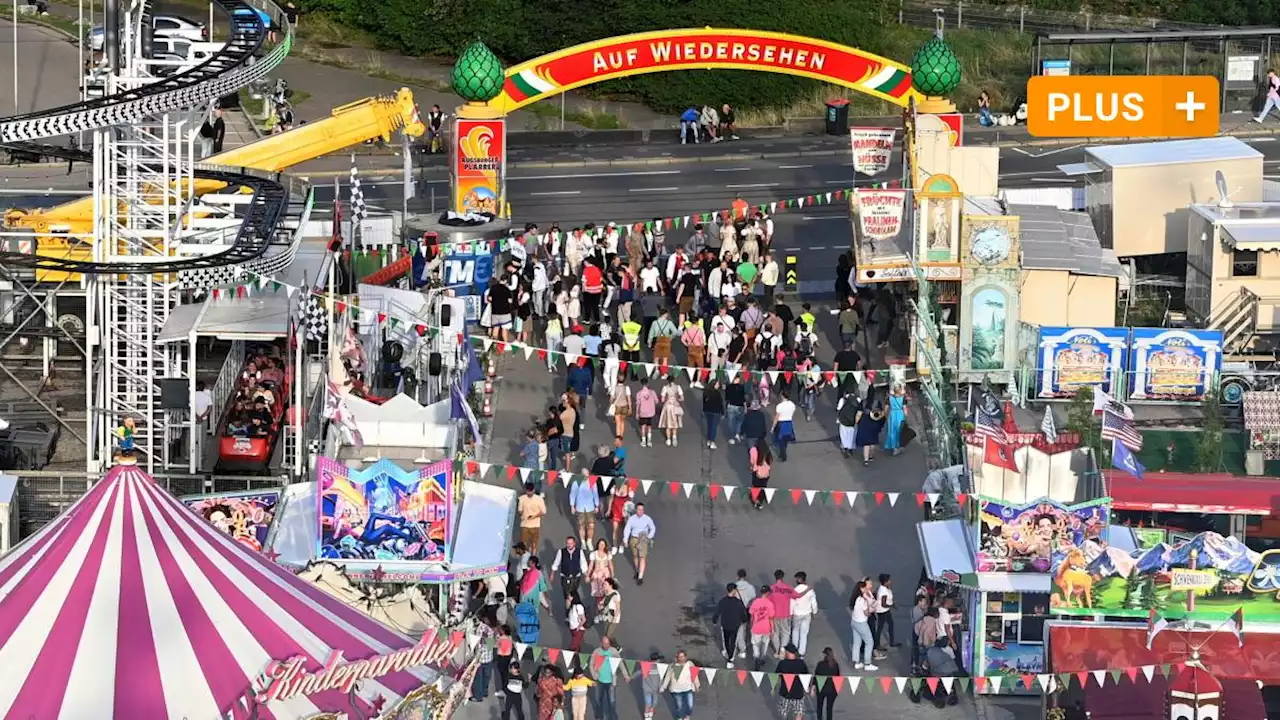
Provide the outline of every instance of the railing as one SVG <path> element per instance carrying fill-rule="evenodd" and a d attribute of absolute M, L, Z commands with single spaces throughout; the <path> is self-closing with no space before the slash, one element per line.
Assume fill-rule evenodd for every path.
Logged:
<path fill-rule="evenodd" d="M 83 472 L 26 471 L 11 471 L 7 473 L 19 479 L 18 499 L 22 537 L 27 536 L 55 518 L 84 494 L 100 479 L 102 475 Z M 227 476 L 207 474 L 156 474 L 153 479 L 166 490 L 176 496 L 224 492 L 273 489 L 287 485 L 287 476 Z"/>
<path fill-rule="evenodd" d="M 226 411 L 229 403 L 237 388 L 237 382 L 245 361 L 245 345 L 243 340 L 234 340 L 212 389 L 214 406 L 212 411 L 217 416 L 211 416 L 211 421 L 216 424 Z M 220 428 L 214 427 L 215 433 L 219 432 Z"/>
<path fill-rule="evenodd" d="M 1085 9 L 1078 12 L 1044 10 L 1015 5 L 970 3 L 963 0 L 939 0 L 935 3 L 921 0 L 899 0 L 897 14 L 898 23 L 917 27 L 934 28 L 939 14 L 944 19 L 946 28 L 1015 30 L 1028 34 L 1076 31 L 1104 31 L 1202 30 L 1215 28 L 1220 26 L 1175 22 L 1159 19 L 1097 13 Z"/>

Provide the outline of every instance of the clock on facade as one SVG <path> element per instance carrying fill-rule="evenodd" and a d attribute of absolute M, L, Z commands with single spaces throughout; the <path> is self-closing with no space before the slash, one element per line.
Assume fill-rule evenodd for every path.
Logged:
<path fill-rule="evenodd" d="M 1009 234 L 1005 229 L 997 227 L 988 227 L 977 230 L 973 235 L 970 246 L 970 254 L 977 263 L 987 266 L 993 266 L 1004 262 L 1009 258 L 1011 251 L 1011 240 Z"/>

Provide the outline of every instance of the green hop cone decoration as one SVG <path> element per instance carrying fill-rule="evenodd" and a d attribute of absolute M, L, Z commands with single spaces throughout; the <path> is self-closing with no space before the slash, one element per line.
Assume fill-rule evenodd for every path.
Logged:
<path fill-rule="evenodd" d="M 465 100 L 473 102 L 486 102 L 496 97 L 501 93 L 504 82 L 504 71 L 498 58 L 481 42 L 475 41 L 466 47 L 454 66 L 451 79 L 454 91 Z"/>
<path fill-rule="evenodd" d="M 955 90 L 961 79 L 961 67 L 955 54 L 943 39 L 935 36 L 917 50 L 912 60 L 913 86 L 923 95 L 933 97 L 945 97 Z"/>

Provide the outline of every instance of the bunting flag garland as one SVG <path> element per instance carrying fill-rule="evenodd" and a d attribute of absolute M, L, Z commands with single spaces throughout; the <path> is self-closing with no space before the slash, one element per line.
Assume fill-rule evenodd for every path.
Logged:
<path fill-rule="evenodd" d="M 763 687 L 774 690 L 789 688 L 799 682 L 807 691 L 816 685 L 821 691 L 830 687 L 838 694 L 857 695 L 879 691 L 884 694 L 918 692 L 926 686 L 931 692 L 936 690 L 999 694 L 1003 692 L 1052 691 L 1069 689 L 1074 683 L 1082 689 L 1092 682 L 1099 686 L 1122 684 L 1125 677 L 1130 684 L 1153 681 L 1157 673 L 1166 679 L 1186 666 L 1183 662 L 1063 673 L 1030 673 L 966 677 L 934 677 L 855 675 L 828 676 L 748 670 L 725 670 L 718 667 L 704 667 L 690 662 L 692 671 L 707 685 L 734 686 L 755 689 Z M 516 642 L 511 637 L 499 638 L 488 636 L 483 640 L 487 648 L 511 653 L 513 660 L 524 661 L 527 656 L 569 669 L 576 664 L 597 672 L 605 657 L 586 650 L 577 652 Z M 667 663 L 610 656 L 608 660 L 615 674 L 624 668 L 630 680 L 645 676 L 655 670 L 665 676 L 671 665 Z"/>
<path fill-rule="evenodd" d="M 736 485 L 697 482 L 661 481 L 630 476 L 604 476 L 583 472 L 567 472 L 560 470 L 540 470 L 522 466 L 466 460 L 464 466 L 468 479 L 483 480 L 493 471 L 497 479 L 520 484 L 542 481 L 545 487 L 569 488 L 573 483 L 601 481 L 607 493 L 619 479 L 627 483 L 632 493 L 650 494 L 656 483 L 659 495 L 665 487 L 669 496 L 704 499 L 732 501 L 738 491 L 747 490 L 738 495 L 741 501 L 772 503 L 778 493 L 778 488 L 746 488 Z M 860 497 L 863 504 L 896 507 L 903 495 L 913 495 L 918 506 L 923 507 L 925 503 L 936 504 L 940 498 L 940 493 L 911 493 L 880 491 L 790 489 L 785 491 L 792 504 L 799 505 L 802 500 L 809 506 L 813 505 L 855 508 Z M 969 496 L 960 493 L 957 497 L 959 504 L 964 505 Z"/>

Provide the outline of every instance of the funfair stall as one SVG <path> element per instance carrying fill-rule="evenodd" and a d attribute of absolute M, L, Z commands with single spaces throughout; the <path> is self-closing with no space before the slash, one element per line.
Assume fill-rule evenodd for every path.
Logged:
<path fill-rule="evenodd" d="M 464 697 L 474 669 L 460 637 L 431 634 L 416 642 L 334 599 L 202 519 L 136 467 L 118 465 L 65 512 L 0 560 L 0 714 L 12 718 L 307 718 L 322 717 L 447 718 Z"/>

